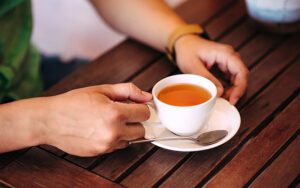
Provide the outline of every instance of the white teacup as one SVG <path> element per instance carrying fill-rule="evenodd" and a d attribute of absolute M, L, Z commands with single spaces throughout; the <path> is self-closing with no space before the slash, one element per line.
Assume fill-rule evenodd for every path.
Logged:
<path fill-rule="evenodd" d="M 204 126 L 206 122 L 209 118 L 213 111 L 216 100 L 217 90 L 215 85 L 209 80 L 201 76 L 189 74 L 180 74 L 164 78 L 157 83 L 156 83 L 152 91 L 153 97 L 157 112 L 157 114 L 162 124 L 168 128 L 172 132 L 178 135 L 186 136 L 195 134 L 199 132 Z M 192 84 L 200 86 L 208 90 L 212 97 L 207 101 L 203 103 L 197 105 L 191 106 L 175 106 L 167 104 L 159 100 L 157 96 L 161 90 L 167 87 L 176 84 Z"/>

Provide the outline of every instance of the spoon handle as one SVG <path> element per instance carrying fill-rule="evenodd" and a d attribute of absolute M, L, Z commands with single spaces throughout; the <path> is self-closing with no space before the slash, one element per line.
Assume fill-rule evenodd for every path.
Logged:
<path fill-rule="evenodd" d="M 142 139 L 130 141 L 129 144 L 144 143 L 156 141 L 161 141 L 176 140 L 193 140 L 193 141 L 197 140 L 191 137 L 167 137 L 165 138 L 156 138 Z"/>

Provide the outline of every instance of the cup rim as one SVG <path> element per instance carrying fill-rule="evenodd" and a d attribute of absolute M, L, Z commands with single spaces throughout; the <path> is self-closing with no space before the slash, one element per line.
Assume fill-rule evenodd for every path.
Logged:
<path fill-rule="evenodd" d="M 165 105 L 170 107 L 183 108 L 191 108 L 205 105 L 205 104 L 209 103 L 215 99 L 217 95 L 217 89 L 214 83 L 210 80 L 202 76 L 193 74 L 176 74 L 178 75 L 174 75 L 166 77 L 157 82 L 154 86 L 152 90 L 152 94 L 154 99 L 155 99 L 159 102 Z M 155 92 L 155 88 L 158 87 L 159 84 L 165 80 L 173 77 L 177 77 L 180 76 L 188 76 L 197 77 L 205 80 L 209 82 L 213 85 L 214 90 L 213 94 L 209 89 L 209 91 L 212 95 L 212 97 L 208 100 L 202 103 L 196 105 L 188 106 L 177 106 L 168 104 L 158 99 L 154 92 Z M 207 89 L 206 87 L 205 89 Z"/>

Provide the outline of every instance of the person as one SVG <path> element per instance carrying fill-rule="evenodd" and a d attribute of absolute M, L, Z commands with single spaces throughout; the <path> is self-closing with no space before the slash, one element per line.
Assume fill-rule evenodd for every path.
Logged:
<path fill-rule="evenodd" d="M 35 97 L 41 90 L 41 85 L 37 51 L 30 45 L 31 23 L 31 17 L 30 0 L 2 0 L 0 4 L 0 87 L 0 100 L 9 97 L 13 99 L 28 98 L 0 105 L 0 153 L 43 144 L 52 145 L 70 154 L 81 156 L 92 156 L 113 151 L 128 146 L 128 141 L 144 137 L 145 131 L 140 122 L 147 120 L 150 115 L 148 107 L 144 103 L 152 99 L 152 95 L 141 90 L 131 83 L 110 84 L 94 86 L 73 90 L 59 95 L 47 97 Z M 201 75 L 211 80 L 217 86 L 218 96 L 225 96 L 231 103 L 235 105 L 246 89 L 249 72 L 238 55 L 231 46 L 207 40 L 192 32 L 187 32 L 173 40 L 172 47 L 176 55 L 176 64 L 182 72 Z M 110 26 L 121 32 L 158 50 L 164 51 L 170 37 L 179 28 L 184 28 L 190 26 L 161 0 L 112 0 L 108 1 L 102 0 L 90 0 L 94 7 Z M 232 86 L 224 91 L 222 84 L 208 71 L 215 63 L 222 71 L 230 76 Z M 130 100 L 136 103 L 126 104 L 119 101 Z"/>

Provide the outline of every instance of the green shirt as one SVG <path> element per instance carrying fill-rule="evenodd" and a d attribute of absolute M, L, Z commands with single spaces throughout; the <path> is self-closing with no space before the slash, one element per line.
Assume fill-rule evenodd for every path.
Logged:
<path fill-rule="evenodd" d="M 0 104 L 5 99 L 15 100 L 37 96 L 42 90 L 42 81 L 39 72 L 39 65 L 40 57 L 37 51 L 30 43 L 30 39 L 32 31 L 32 27 L 33 21 L 32 22 L 31 4 L 30 0 L 0 0 Z"/>

